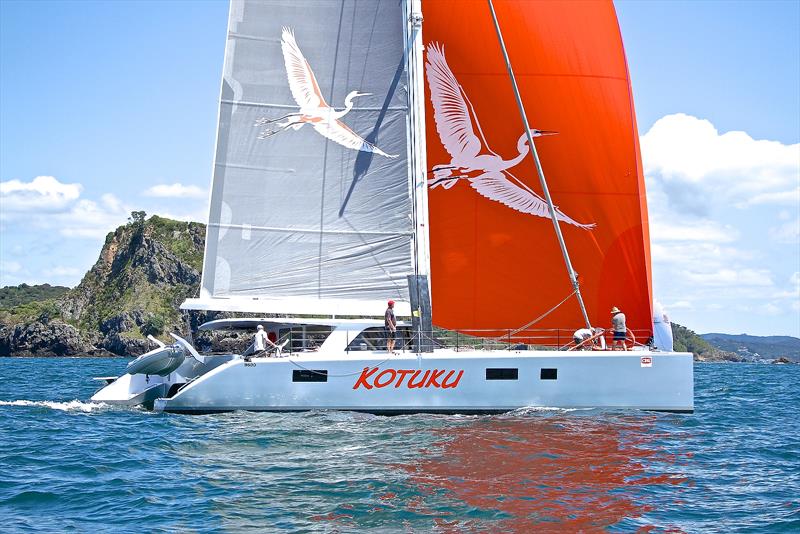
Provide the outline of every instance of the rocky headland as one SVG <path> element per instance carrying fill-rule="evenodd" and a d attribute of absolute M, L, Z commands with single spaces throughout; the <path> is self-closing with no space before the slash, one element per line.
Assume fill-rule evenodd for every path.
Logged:
<path fill-rule="evenodd" d="M 76 287 L 62 291 L 54 296 L 52 290 L 43 290 L 43 286 L 22 286 L 0 289 L 5 295 L 13 294 L 13 304 L 0 306 L 0 356 L 83 356 L 138 355 L 150 349 L 147 334 L 158 336 L 170 331 L 183 332 L 187 327 L 178 307 L 185 298 L 196 295 L 200 282 L 205 232 L 205 224 L 175 221 L 155 216 L 145 220 L 143 212 L 135 212 L 129 223 L 108 234 L 97 261 Z"/>

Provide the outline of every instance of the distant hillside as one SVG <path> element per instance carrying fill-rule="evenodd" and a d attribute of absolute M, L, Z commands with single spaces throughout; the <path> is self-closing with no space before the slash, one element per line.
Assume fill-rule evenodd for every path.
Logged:
<path fill-rule="evenodd" d="M 788 336 L 755 336 L 744 334 L 736 335 L 717 333 L 709 333 L 700 335 L 703 339 L 726 351 L 735 352 L 747 358 L 758 359 L 776 359 L 782 357 L 795 361 L 800 362 L 800 339 Z"/>
<path fill-rule="evenodd" d="M 129 223 L 108 234 L 97 261 L 76 287 L 60 294 L 56 299 L 32 301 L 0 310 L 0 356 L 19 355 L 140 354 L 148 349 L 147 334 L 160 335 L 167 331 L 182 332 L 184 327 L 178 306 L 187 297 L 196 295 L 199 287 L 206 225 L 176 221 L 155 216 L 146 221 L 144 212 L 134 212 Z"/>
<path fill-rule="evenodd" d="M 734 352 L 725 351 L 720 348 L 713 345 L 691 330 L 683 326 L 673 322 L 672 328 L 674 343 L 674 350 L 681 352 L 693 352 L 696 361 L 727 361 L 736 362 L 745 361 L 745 358 Z"/>
<path fill-rule="evenodd" d="M 8 286 L 0 288 L 0 308 L 10 308 L 38 301 L 58 298 L 65 294 L 70 288 L 62 286 L 52 286 L 48 284 L 36 285 L 32 286 L 24 283 L 18 286 Z"/>

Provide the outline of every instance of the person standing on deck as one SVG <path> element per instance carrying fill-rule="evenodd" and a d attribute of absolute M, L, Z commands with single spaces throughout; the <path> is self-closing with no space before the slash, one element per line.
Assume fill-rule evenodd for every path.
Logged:
<path fill-rule="evenodd" d="M 389 299 L 387 308 L 385 312 L 385 325 L 384 325 L 387 344 L 387 351 L 392 354 L 394 354 L 394 350 L 396 333 L 396 320 L 393 309 L 394 305 L 394 301 Z"/>
<path fill-rule="evenodd" d="M 613 341 L 612 350 L 621 344 L 622 350 L 627 350 L 626 339 L 627 333 L 625 313 L 620 312 L 622 311 L 615 306 L 611 310 L 612 319 Z"/>
<path fill-rule="evenodd" d="M 263 326 L 259 324 L 257 327 L 257 331 L 255 335 L 254 346 L 254 352 L 257 354 L 265 351 L 268 344 L 274 346 L 268 338 Z"/>

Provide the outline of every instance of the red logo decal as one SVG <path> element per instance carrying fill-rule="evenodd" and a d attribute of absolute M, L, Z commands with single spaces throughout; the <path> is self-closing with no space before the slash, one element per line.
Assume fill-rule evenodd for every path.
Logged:
<path fill-rule="evenodd" d="M 410 369 L 386 369 L 379 372 L 379 367 L 371 368 L 365 367 L 355 383 L 353 389 L 363 388 L 368 390 L 387 387 L 393 384 L 396 389 L 404 386 L 409 389 L 430 388 L 448 389 L 457 387 L 463 375 L 464 371 L 434 369 L 425 371 Z"/>

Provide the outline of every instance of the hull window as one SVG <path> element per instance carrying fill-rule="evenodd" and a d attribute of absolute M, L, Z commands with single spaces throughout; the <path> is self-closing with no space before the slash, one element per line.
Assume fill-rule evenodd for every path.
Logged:
<path fill-rule="evenodd" d="M 486 380 L 518 380 L 518 368 L 486 368 Z"/>
<path fill-rule="evenodd" d="M 292 382 L 327 382 L 327 370 L 293 370 L 292 375 Z"/>
<path fill-rule="evenodd" d="M 557 380 L 557 368 L 542 368 L 540 372 L 540 380 Z"/>

